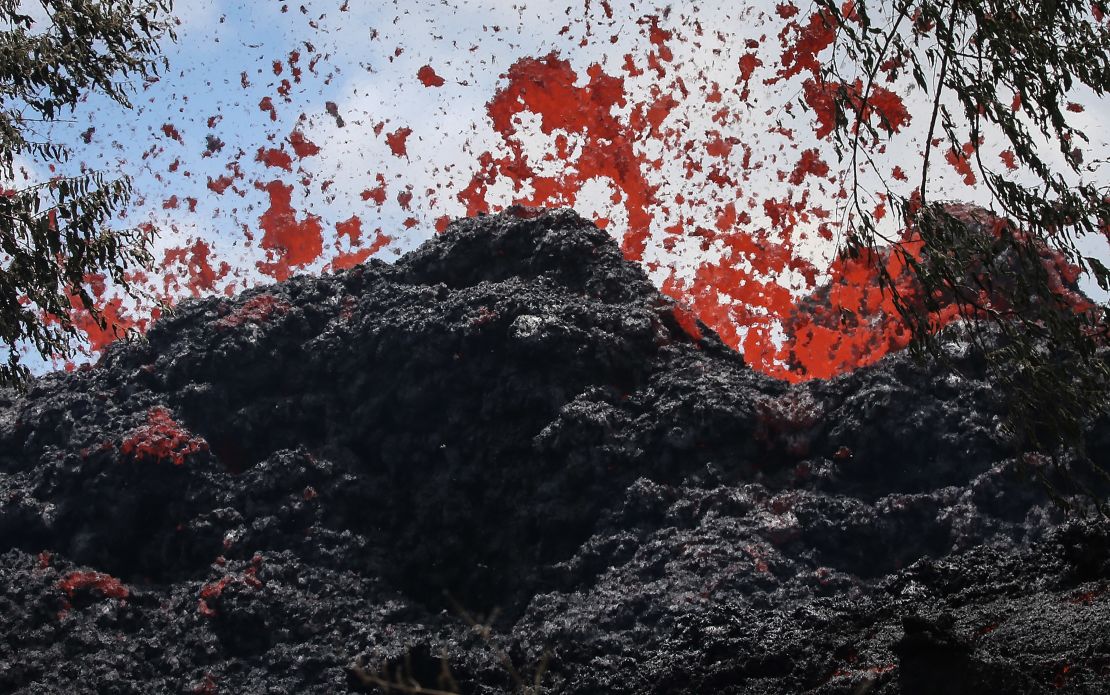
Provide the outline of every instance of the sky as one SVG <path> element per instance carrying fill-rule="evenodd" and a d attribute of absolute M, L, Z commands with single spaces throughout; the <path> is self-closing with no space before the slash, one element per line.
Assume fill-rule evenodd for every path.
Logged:
<path fill-rule="evenodd" d="M 134 179 L 136 197 L 119 225 L 145 225 L 157 232 L 155 271 L 139 280 L 170 303 L 194 296 L 227 295 L 301 273 L 333 272 L 373 257 L 390 261 L 436 234 L 453 218 L 522 203 L 573 207 L 605 227 L 657 283 L 765 371 L 783 376 L 784 319 L 798 300 L 828 279 L 833 269 L 846 169 L 837 159 L 806 88 L 820 60 L 805 49 L 816 39 L 810 5 L 771 2 L 673 3 L 600 1 L 410 0 L 406 2 L 189 0 L 175 4 L 177 42 L 163 44 L 169 65 L 159 79 L 133 85 L 133 110 L 93 96 L 48 135 L 75 148 L 70 172 L 83 166 Z M 898 82 L 883 85 L 899 96 L 901 126 L 875 154 L 876 168 L 862 177 L 865 206 L 884 214 L 883 186 L 912 186 L 919 174 L 927 102 Z M 1087 161 L 1109 158 L 1110 105 L 1078 94 L 1071 118 L 1092 137 Z M 990 203 L 983 187 L 937 155 L 932 171 L 934 198 Z M 145 326 L 151 308 L 131 306 L 107 286 L 100 298 L 122 325 Z M 822 359 L 867 361 L 880 354 L 856 344 L 833 348 L 821 342 Z M 983 155 L 1004 171 L 1004 146 L 987 141 Z M 89 326 L 89 359 L 112 337 Z M 1088 240 L 1090 253 L 1110 259 L 1104 240 Z M 48 175 L 40 164 L 26 162 L 27 180 Z M 1106 183 L 1106 168 L 1090 173 Z"/>

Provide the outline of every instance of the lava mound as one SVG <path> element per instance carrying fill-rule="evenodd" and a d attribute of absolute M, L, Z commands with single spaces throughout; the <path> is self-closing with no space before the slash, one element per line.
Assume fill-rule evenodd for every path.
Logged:
<path fill-rule="evenodd" d="M 0 391 L 0 693 L 335 693 L 423 687 L 467 693 L 1102 693 L 1110 691 L 1110 524 L 1061 512 L 1015 461 L 1001 425 L 1005 409 L 980 364 L 953 345 L 954 374 L 896 355 L 847 376 L 791 387 L 753 372 L 707 328 L 657 292 L 638 265 L 625 262 L 612 238 L 569 211 L 511 211 L 462 221 L 390 266 L 376 261 L 326 277 L 300 277 L 239 296 L 185 302 L 138 341 L 113 345 L 95 367 L 38 378 L 25 394 Z M 1096 456 L 1110 457 L 1105 427 L 1091 431 Z"/>

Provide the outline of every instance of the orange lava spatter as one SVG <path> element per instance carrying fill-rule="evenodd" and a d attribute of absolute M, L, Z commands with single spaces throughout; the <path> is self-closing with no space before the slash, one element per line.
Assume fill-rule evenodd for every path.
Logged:
<path fill-rule="evenodd" d="M 398 157 L 407 157 L 407 139 L 412 133 L 412 128 L 404 128 L 400 128 L 393 132 L 386 135 L 386 140 L 389 147 L 393 154 Z"/>
<path fill-rule="evenodd" d="M 287 314 L 292 308 L 290 304 L 270 294 L 260 294 L 246 301 L 232 313 L 220 319 L 216 323 L 217 327 L 225 329 L 238 327 L 247 323 L 264 324 L 276 318 Z"/>
<path fill-rule="evenodd" d="M 168 461 L 176 466 L 183 465 L 188 456 L 208 449 L 208 444 L 203 438 L 192 435 L 175 421 L 168 409 L 159 406 L 152 408 L 148 411 L 146 424 L 133 430 L 125 439 L 120 447 L 122 453 L 135 459 L 156 462 Z"/>
<path fill-rule="evenodd" d="M 212 252 L 207 242 L 197 239 L 190 246 L 167 249 L 162 264 L 164 273 L 163 281 L 166 294 L 170 295 L 171 285 L 177 286 L 177 276 L 171 272 L 174 267 L 182 267 L 187 278 L 185 284 L 192 296 L 197 297 L 216 290 L 216 283 L 226 277 L 232 271 L 229 262 L 221 261 L 215 269 L 212 264 Z"/>
<path fill-rule="evenodd" d="M 58 588 L 65 592 L 71 600 L 78 591 L 87 589 L 95 591 L 105 598 L 126 599 L 130 593 L 128 588 L 121 583 L 118 579 L 107 574 L 93 571 L 75 571 L 69 573 L 58 582 Z"/>
<path fill-rule="evenodd" d="M 440 87 L 445 84 L 445 80 L 437 74 L 433 67 L 429 65 L 425 65 L 419 69 L 417 75 L 420 82 L 426 87 Z"/>
<path fill-rule="evenodd" d="M 488 182 L 499 176 L 507 176 L 521 192 L 527 183 L 533 191 L 514 200 L 515 204 L 534 207 L 574 206 L 577 195 L 586 181 L 595 178 L 609 178 L 621 192 L 628 218 L 628 230 L 622 242 L 622 251 L 632 260 L 641 260 L 653 218 L 648 207 L 655 203 L 655 189 L 647 183 L 641 171 L 651 163 L 635 151 L 634 141 L 641 134 L 612 114 L 612 107 L 625 104 L 623 79 L 605 74 L 598 64 L 588 68 L 589 82 L 583 87 L 576 86 L 578 76 L 567 61 L 551 53 L 543 58 L 518 60 L 509 70 L 507 83 L 486 106 L 493 126 L 509 149 L 509 155 L 497 157 L 488 152 L 479 156 L 479 170 L 458 197 L 466 206 L 468 216 L 491 211 L 486 196 Z M 540 115 L 542 132 L 552 134 L 557 130 L 582 136 L 586 140 L 578 154 L 563 160 L 564 170 L 556 177 L 535 175 L 514 126 L 513 117 L 524 112 Z M 643 106 L 635 120 L 643 124 L 647 117 Z"/>
<path fill-rule="evenodd" d="M 939 308 L 933 311 L 927 310 L 916 278 L 909 268 L 908 259 L 920 260 L 923 244 L 918 234 L 910 229 L 897 249 L 888 249 L 880 254 L 863 254 L 857 259 L 839 259 L 834 263 L 828 282 L 797 303 L 784 322 L 786 339 L 775 355 L 776 362 L 784 366 L 776 375 L 794 381 L 812 378 L 830 378 L 845 371 L 874 363 L 889 353 L 906 347 L 913 337 L 899 315 L 891 296 L 878 288 L 877 267 L 882 264 L 893 281 L 897 291 L 909 305 L 924 312 L 933 328 L 938 329 L 964 316 L 968 308 L 961 309 L 954 297 L 934 296 Z M 1073 288 L 1080 271 L 1057 250 L 1041 247 L 1039 256 L 1052 289 L 1072 311 L 1079 313 L 1091 311 L 1094 305 Z M 1020 241 L 1025 236 L 1009 222 L 973 205 L 949 204 L 945 210 L 966 226 L 970 234 L 982 234 L 994 239 L 1010 234 Z M 982 291 L 973 299 L 986 310 L 1004 314 L 1010 310 L 1004 287 L 996 287 L 993 292 Z M 985 281 L 977 282 L 969 275 L 969 286 L 991 286 Z"/>
<path fill-rule="evenodd" d="M 321 151 L 319 146 L 307 139 L 305 135 L 299 130 L 295 130 L 289 137 L 290 144 L 298 158 L 302 158 L 313 156 L 317 154 Z"/>
<path fill-rule="evenodd" d="M 266 250 L 269 260 L 255 263 L 260 271 L 279 281 L 288 280 L 295 268 L 307 266 L 320 257 L 323 249 L 323 234 L 320 219 L 310 214 L 301 220 L 297 220 L 297 214 L 291 204 L 293 186 L 277 181 L 273 181 L 255 185 L 262 190 L 266 190 L 271 204 L 258 221 L 264 233 L 260 246 Z"/>

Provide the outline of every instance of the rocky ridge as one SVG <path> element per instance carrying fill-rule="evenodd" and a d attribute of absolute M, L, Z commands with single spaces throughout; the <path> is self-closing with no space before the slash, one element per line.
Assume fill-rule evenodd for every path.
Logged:
<path fill-rule="evenodd" d="M 300 277 L 238 296 L 187 302 L 139 342 L 115 344 L 96 367 L 37 379 L 26 394 L 0 395 L 0 693 L 300 693 L 375 692 L 374 678 L 470 693 L 976 693 L 1105 693 L 1110 684 L 1110 524 L 1064 513 L 1023 476 L 1001 430 L 1003 408 L 980 364 L 951 343 L 958 373 L 918 365 L 902 354 L 836 379 L 791 387 L 753 372 L 705 327 L 659 294 L 607 235 L 570 212 L 513 211 L 462 221 L 392 265 L 374 262 L 326 277 Z M 1108 465 L 1107 427 L 1093 428 L 1094 452 Z"/>

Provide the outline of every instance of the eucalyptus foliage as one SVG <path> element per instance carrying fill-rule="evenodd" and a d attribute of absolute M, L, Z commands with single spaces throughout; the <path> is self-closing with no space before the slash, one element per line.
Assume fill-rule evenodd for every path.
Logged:
<path fill-rule="evenodd" d="M 76 331 L 69 311 L 79 304 L 104 328 L 104 321 L 84 283 L 87 274 L 102 273 L 127 292 L 134 293 L 127 276 L 129 269 L 151 266 L 151 233 L 136 229 L 112 230 L 107 225 L 130 199 L 131 185 L 128 179 L 111 180 L 92 170 L 73 176 L 56 176 L 19 188 L 13 188 L 22 161 L 54 166 L 68 161 L 71 150 L 42 136 L 45 125 L 73 111 L 77 103 L 91 94 L 101 94 L 129 108 L 133 82 L 156 75 L 165 62 L 159 55 L 159 40 L 173 37 L 170 15 L 173 0 L 38 0 L 34 9 L 40 21 L 29 15 L 31 0 L 0 0 L 0 175 L 7 183 L 0 192 L 0 338 L 7 353 L 6 363 L 0 363 L 0 384 L 20 384 L 29 372 L 19 359 L 18 344 L 31 344 L 45 357 L 72 357 Z"/>
<path fill-rule="evenodd" d="M 880 280 L 914 337 L 913 347 L 920 356 L 942 356 L 934 319 L 943 302 L 953 302 L 1011 404 L 1010 431 L 1018 451 L 1055 453 L 1064 444 L 1090 464 L 1084 448 L 1084 424 L 1110 413 L 1110 373 L 1106 353 L 1110 309 L 1105 305 L 1082 305 L 1062 291 L 1045 265 L 1046 251 L 1091 275 L 1104 290 L 1110 289 L 1110 273 L 1098 259 L 1084 255 L 1077 242 L 1082 236 L 1110 234 L 1110 193 L 1104 161 L 1084 162 L 1088 136 L 1074 124 L 1081 109 L 1072 98 L 1103 98 L 1110 89 L 1110 12 L 1104 0 L 901 0 L 841 2 L 815 0 L 835 38 L 820 78 L 835 96 L 836 142 L 840 156 L 852 164 L 843 253 L 855 257 L 889 248 L 912 273 L 916 287 L 899 286 L 884 263 L 877 264 Z M 862 203 L 858 171 L 873 168 L 872 152 L 893 130 L 879 111 L 868 107 L 879 80 L 899 81 L 926 94 L 931 108 L 914 117 L 924 130 L 922 162 L 909 192 L 886 191 L 902 227 L 918 234 L 922 246 L 917 249 L 882 234 L 874 216 Z M 929 177 L 941 155 L 977 174 L 989 189 L 996 214 L 1012 222 L 993 235 L 972 234 L 933 194 Z M 988 167 L 981 149 L 986 141 L 1008 143 L 1021 176 Z M 1107 473 L 1093 464 L 1095 479 Z"/>

